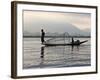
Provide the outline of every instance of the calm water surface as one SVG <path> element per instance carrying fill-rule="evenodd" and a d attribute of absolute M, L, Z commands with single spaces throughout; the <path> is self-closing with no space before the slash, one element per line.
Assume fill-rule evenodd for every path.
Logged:
<path fill-rule="evenodd" d="M 57 46 L 47 47 L 43 45 L 41 45 L 41 43 L 40 38 L 24 38 L 23 41 L 23 67 L 24 69 L 39 68 L 52 68 L 67 67 L 73 67 L 86 66 L 90 66 L 91 61 L 90 56 L 91 58 L 90 50 L 91 52 L 90 48 L 91 50 L 90 45 L 91 47 L 90 42 L 90 38 L 79 38 L 80 41 L 88 40 L 89 41 L 79 46 L 73 46 L 75 47 L 69 46 Z"/>

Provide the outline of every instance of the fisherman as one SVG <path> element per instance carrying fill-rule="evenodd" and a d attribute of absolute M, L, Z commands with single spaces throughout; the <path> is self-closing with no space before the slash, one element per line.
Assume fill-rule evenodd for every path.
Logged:
<path fill-rule="evenodd" d="M 77 39 L 76 44 L 80 44 L 80 40 L 78 40 Z"/>
<path fill-rule="evenodd" d="M 43 29 L 41 29 L 41 40 L 42 44 L 45 42 L 44 37 L 45 37 L 45 33 Z"/>
<path fill-rule="evenodd" d="M 74 44 L 74 38 L 72 36 L 72 44 Z"/>

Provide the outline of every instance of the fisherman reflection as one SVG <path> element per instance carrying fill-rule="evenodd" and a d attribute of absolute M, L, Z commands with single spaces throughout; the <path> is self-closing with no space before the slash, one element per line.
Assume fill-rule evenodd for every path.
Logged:
<path fill-rule="evenodd" d="M 41 49 L 41 58 L 44 58 L 44 46 L 42 46 Z"/>
<path fill-rule="evenodd" d="M 74 46 L 72 44 L 71 49 L 72 52 L 74 47 Z"/>
<path fill-rule="evenodd" d="M 79 51 L 79 49 L 80 45 L 75 45 L 77 46 L 72 45 L 71 48 L 72 53 L 71 51 L 72 54 L 73 52 L 74 51 Z"/>
<path fill-rule="evenodd" d="M 77 46 L 77 50 L 79 51 L 80 41 L 81 40 L 77 40 L 76 42 Z"/>

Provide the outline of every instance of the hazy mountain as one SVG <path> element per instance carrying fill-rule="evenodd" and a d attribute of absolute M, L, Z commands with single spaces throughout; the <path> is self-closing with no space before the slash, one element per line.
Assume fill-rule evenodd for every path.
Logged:
<path fill-rule="evenodd" d="M 91 31 L 91 29 L 89 28 L 87 28 L 82 31 L 84 31 L 90 33 Z"/>
<path fill-rule="evenodd" d="M 87 28 L 83 30 L 85 35 L 89 35 L 90 37 L 91 33 L 91 29 L 89 28 Z"/>
<path fill-rule="evenodd" d="M 50 24 L 46 26 L 47 25 L 43 26 L 44 32 L 45 30 L 46 35 L 57 35 L 62 34 L 66 32 L 70 34 L 68 35 L 83 35 L 88 36 L 90 34 L 90 30 L 86 29 L 88 30 L 81 30 L 75 26 L 71 24 L 67 23 L 52 23 Z M 31 31 L 25 30 L 24 32 L 24 36 L 31 36 L 40 35 L 41 31 L 41 28 L 38 28 L 38 31 L 34 31 L 30 30 Z"/>

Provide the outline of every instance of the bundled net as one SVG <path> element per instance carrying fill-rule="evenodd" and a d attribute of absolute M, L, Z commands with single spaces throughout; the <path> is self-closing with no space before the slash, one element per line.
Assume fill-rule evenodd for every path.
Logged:
<path fill-rule="evenodd" d="M 59 43 L 64 44 L 71 42 L 70 41 L 70 37 L 69 33 L 66 32 L 60 35 L 58 35 L 54 37 L 47 40 L 46 43 L 53 44 L 53 43 L 56 44 L 61 44 Z M 59 37 L 58 38 L 58 36 L 59 36 Z"/>

